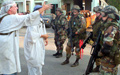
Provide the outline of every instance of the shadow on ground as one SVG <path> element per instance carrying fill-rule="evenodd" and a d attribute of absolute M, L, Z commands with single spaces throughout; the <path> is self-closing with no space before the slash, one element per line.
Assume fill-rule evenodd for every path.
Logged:
<path fill-rule="evenodd" d="M 60 64 L 65 60 L 65 52 L 63 53 L 63 57 L 61 58 L 56 58 L 53 56 L 51 55 L 57 51 L 50 50 L 46 50 L 45 65 L 43 67 L 43 75 L 82 75 L 85 71 L 87 64 L 88 60 L 86 60 L 90 58 L 89 57 L 88 55 L 84 55 L 82 60 L 78 61 L 80 62 L 79 65 L 80 66 L 74 67 L 73 68 L 69 66 L 74 63 L 75 59 L 75 55 L 72 55 L 70 61 L 70 63 L 66 65 L 65 64 L 64 66 Z M 21 64 L 22 72 L 17 75 L 27 75 L 27 71 L 28 73 L 27 69 L 27 65 L 26 61 L 24 57 L 24 52 L 23 48 L 20 48 L 20 52 Z"/>

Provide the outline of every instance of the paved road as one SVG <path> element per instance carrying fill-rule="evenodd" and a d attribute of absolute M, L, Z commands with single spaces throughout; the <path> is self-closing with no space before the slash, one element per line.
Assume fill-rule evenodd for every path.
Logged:
<path fill-rule="evenodd" d="M 73 68 L 69 66 L 74 63 L 75 59 L 75 55 L 72 56 L 70 60 L 70 63 L 64 66 L 60 65 L 65 59 L 65 48 L 64 50 L 63 57 L 61 58 L 56 58 L 51 55 L 57 51 L 55 50 L 56 48 L 54 44 L 54 38 L 53 40 L 54 36 L 53 31 L 52 29 L 47 29 L 47 31 L 49 35 L 49 40 L 48 38 L 49 42 L 49 44 L 50 45 L 46 46 L 46 52 L 45 65 L 43 67 L 43 75 L 81 75 L 85 72 L 87 65 L 90 55 L 89 56 L 91 46 L 87 45 L 87 46 L 84 50 L 84 54 L 83 58 L 78 62 L 80 62 L 78 67 L 75 67 Z M 24 37 L 26 29 L 24 28 L 20 30 L 20 54 L 21 62 L 22 72 L 17 75 L 27 75 L 27 66 L 24 56 L 24 51 L 23 47 Z M 64 47 L 66 47 L 67 41 L 66 41 L 64 45 Z"/>

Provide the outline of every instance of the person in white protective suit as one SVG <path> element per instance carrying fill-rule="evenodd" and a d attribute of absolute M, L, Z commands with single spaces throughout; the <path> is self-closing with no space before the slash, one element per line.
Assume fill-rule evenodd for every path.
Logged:
<path fill-rule="evenodd" d="M 46 32 L 45 24 L 42 18 L 43 13 L 39 15 L 36 21 L 37 23 L 38 21 L 38 25 L 36 26 L 28 26 L 26 32 L 24 44 L 24 54 L 27 61 L 28 71 L 28 75 L 42 75 L 42 66 L 44 65 L 45 51 L 45 45 L 49 44 L 48 43 L 47 38 L 43 38 L 40 36 L 48 36 Z M 37 5 L 34 7 L 34 11 L 38 10 L 39 9 L 43 7 L 41 5 Z M 44 44 L 44 40 L 45 42 L 47 44 Z"/>
<path fill-rule="evenodd" d="M 50 4 L 46 4 L 44 3 L 42 8 L 30 14 L 26 15 L 17 15 L 17 9 L 18 9 L 15 2 L 13 1 L 6 0 L 6 1 L 2 3 L 2 5 L 0 13 L 0 75 L 17 75 L 18 72 L 21 72 L 21 68 L 19 56 L 19 29 L 23 27 L 25 25 L 29 26 L 33 25 L 37 25 L 39 24 L 35 21 L 37 20 L 39 15 L 44 11 L 52 8 L 52 5 Z M 43 37 L 48 37 L 46 36 L 40 36 Z"/>

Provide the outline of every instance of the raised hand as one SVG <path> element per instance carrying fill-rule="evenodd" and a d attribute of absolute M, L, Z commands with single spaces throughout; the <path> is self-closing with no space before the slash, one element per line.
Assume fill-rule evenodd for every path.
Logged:
<path fill-rule="evenodd" d="M 43 7 L 45 10 L 52 9 L 53 5 L 51 4 L 46 4 L 46 2 L 44 2 Z"/>
<path fill-rule="evenodd" d="M 52 9 L 53 5 L 51 4 L 46 4 L 44 1 L 43 7 L 39 9 L 39 12 L 40 14 L 44 12 L 45 10 Z"/>

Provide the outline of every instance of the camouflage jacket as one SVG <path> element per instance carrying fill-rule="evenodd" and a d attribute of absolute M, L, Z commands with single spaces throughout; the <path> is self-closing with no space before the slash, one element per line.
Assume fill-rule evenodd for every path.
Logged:
<path fill-rule="evenodd" d="M 100 20 L 96 20 L 94 24 L 92 25 L 93 31 L 93 38 L 92 38 L 94 42 L 96 41 L 100 28 L 103 24 L 102 19 L 98 19 Z"/>
<path fill-rule="evenodd" d="M 68 28 L 67 19 L 66 18 L 63 14 L 59 16 L 56 16 L 54 23 L 56 30 L 58 35 L 67 35 L 66 32 L 67 30 L 66 29 Z"/>
<path fill-rule="evenodd" d="M 77 31 L 78 33 L 79 34 L 74 36 L 79 36 L 80 39 L 85 39 L 86 35 L 86 22 L 83 16 L 83 15 L 80 14 L 76 17 L 72 16 L 69 22 L 69 26 L 68 24 L 69 28 L 72 27 L 71 30 L 72 28 L 72 34 L 75 34 Z M 70 27 L 70 25 L 71 25 L 71 26 Z"/>
<path fill-rule="evenodd" d="M 101 35 L 102 39 L 102 50 L 101 48 L 102 55 L 99 54 L 99 56 L 103 56 L 104 59 L 106 56 L 108 57 L 113 61 L 111 65 L 113 64 L 117 65 L 120 64 L 120 48 L 118 47 L 120 47 L 119 43 L 120 39 L 119 41 L 120 35 L 119 24 L 116 22 L 107 22 L 106 24 L 105 22 L 104 29 L 102 31 L 102 37 Z M 106 59 L 105 62 L 108 62 Z M 104 66 L 104 63 L 103 64 Z"/>
<path fill-rule="evenodd" d="M 108 56 L 113 57 L 114 57 L 116 51 L 118 51 L 119 45 L 118 46 L 120 36 L 119 38 L 119 24 L 116 22 L 107 22 L 104 26 L 104 30 L 103 28 L 102 33 L 101 39 L 102 45 L 101 43 L 103 49 L 107 44 L 109 47 L 110 51 L 110 55 Z M 105 46 L 105 44 L 106 44 L 106 45 Z"/>

